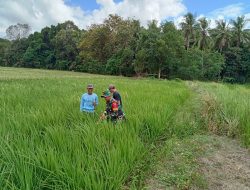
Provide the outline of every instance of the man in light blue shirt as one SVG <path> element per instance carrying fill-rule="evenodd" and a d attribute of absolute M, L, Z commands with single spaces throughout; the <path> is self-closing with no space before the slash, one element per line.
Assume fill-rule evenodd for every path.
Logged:
<path fill-rule="evenodd" d="M 80 110 L 81 112 L 94 113 L 95 109 L 98 104 L 98 96 L 94 93 L 93 92 L 94 88 L 93 84 L 89 84 L 87 87 L 87 93 L 84 93 L 82 96 L 80 106 Z"/>

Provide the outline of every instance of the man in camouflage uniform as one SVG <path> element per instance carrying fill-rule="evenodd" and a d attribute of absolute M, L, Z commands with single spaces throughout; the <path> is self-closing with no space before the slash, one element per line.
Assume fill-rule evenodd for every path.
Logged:
<path fill-rule="evenodd" d="M 125 116 L 122 110 L 118 104 L 117 100 L 113 99 L 109 90 L 107 90 L 103 92 L 102 98 L 105 98 L 106 102 L 106 109 L 101 117 L 103 119 L 107 119 L 108 121 L 117 122 L 117 120 L 124 120 L 125 118 Z"/>

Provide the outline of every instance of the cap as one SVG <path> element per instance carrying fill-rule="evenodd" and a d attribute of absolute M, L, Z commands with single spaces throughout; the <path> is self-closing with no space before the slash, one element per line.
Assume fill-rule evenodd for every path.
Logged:
<path fill-rule="evenodd" d="M 103 95 L 101 97 L 103 98 L 111 96 L 111 94 L 109 90 L 108 89 L 104 91 L 103 90 Z"/>
<path fill-rule="evenodd" d="M 89 89 L 93 89 L 94 87 L 94 85 L 92 84 L 88 84 L 87 87 Z"/>

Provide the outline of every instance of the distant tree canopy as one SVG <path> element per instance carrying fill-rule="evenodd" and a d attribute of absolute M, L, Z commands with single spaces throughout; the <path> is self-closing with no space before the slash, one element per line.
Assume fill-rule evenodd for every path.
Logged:
<path fill-rule="evenodd" d="M 3 39 L 0 38 L 0 65 L 4 65 L 5 61 L 6 63 L 5 59 L 5 55 L 10 44 L 10 41 Z"/>
<path fill-rule="evenodd" d="M 18 23 L 17 25 L 12 25 L 7 28 L 6 31 L 7 38 L 10 40 L 19 40 L 19 39 L 28 37 L 30 33 L 31 29 L 31 27 L 27 24 L 22 24 Z"/>
<path fill-rule="evenodd" d="M 193 14 L 189 13 L 184 16 L 184 18 L 179 30 L 172 22 L 166 22 L 159 24 L 154 20 L 150 22 L 147 27 L 143 27 L 138 20 L 130 19 L 124 19 L 116 15 L 111 15 L 101 24 L 95 24 L 91 26 L 86 30 L 81 30 L 71 21 L 45 28 L 28 36 L 31 28 L 27 25 L 23 25 L 19 24 L 9 27 L 6 31 L 8 38 L 13 41 L 4 40 L 0 40 L 0 65 L 5 66 L 11 66 L 37 68 L 67 70 L 104 74 L 131 76 L 152 76 L 160 78 L 178 78 L 192 80 L 209 80 L 216 81 L 221 80 L 229 82 L 238 82 L 242 83 L 250 81 L 250 30 L 244 29 L 248 21 L 243 16 L 229 22 L 222 20 L 217 20 L 215 29 L 210 28 L 210 21 L 204 17 L 197 20 Z"/>

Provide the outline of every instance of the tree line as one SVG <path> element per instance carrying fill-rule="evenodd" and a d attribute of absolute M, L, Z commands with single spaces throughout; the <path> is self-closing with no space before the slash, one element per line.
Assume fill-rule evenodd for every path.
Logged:
<path fill-rule="evenodd" d="M 147 27 L 143 27 L 139 21 L 134 19 L 124 19 L 116 15 L 111 15 L 101 24 L 93 24 L 86 30 L 81 30 L 71 21 L 43 28 L 41 31 L 25 36 L 30 29 L 30 26 L 24 25 L 22 33 L 18 32 L 23 27 L 19 23 L 19 30 L 17 26 L 10 26 L 6 31 L 11 40 L 0 39 L 0 66 L 7 66 L 65 70 L 84 72 L 115 75 L 132 76 L 150 76 L 169 79 L 178 78 L 186 80 L 204 80 L 234 82 L 244 83 L 250 81 L 250 31 L 245 28 L 248 21 L 243 15 L 229 22 L 222 20 L 217 20 L 215 28 L 210 28 L 210 21 L 206 18 L 196 19 L 193 14 L 187 13 L 184 17 L 183 21 L 177 28 L 173 22 L 166 21 L 160 24 L 154 20 L 149 22 Z"/>

